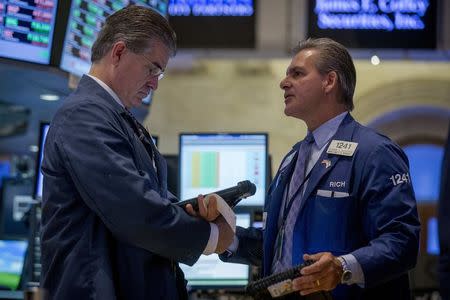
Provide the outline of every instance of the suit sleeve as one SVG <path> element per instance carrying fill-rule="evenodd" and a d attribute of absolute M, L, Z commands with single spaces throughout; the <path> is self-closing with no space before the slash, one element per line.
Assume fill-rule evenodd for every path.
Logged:
<path fill-rule="evenodd" d="M 263 257 L 262 236 L 262 230 L 255 228 L 248 228 L 236 227 L 236 235 L 239 241 L 239 244 L 236 252 L 228 256 L 226 253 L 219 255 L 220 259 L 225 262 L 238 263 L 257 266 L 261 266 Z"/>
<path fill-rule="evenodd" d="M 367 158 L 363 171 L 359 195 L 362 206 L 362 221 L 364 233 L 369 245 L 358 249 L 352 253 L 360 264 L 363 270 L 365 279 L 365 286 L 369 288 L 398 277 L 414 267 L 417 259 L 419 244 L 420 223 L 418 218 L 416 202 L 409 174 L 408 161 L 406 156 L 400 148 L 390 142 L 384 142 L 375 148 Z"/>
<path fill-rule="evenodd" d="M 73 181 L 79 194 L 87 206 L 97 214 L 116 238 L 164 257 L 192 265 L 202 253 L 209 239 L 210 229 L 209 223 L 201 219 L 189 216 L 182 208 L 172 204 L 171 200 L 163 198 L 153 188 L 158 185 L 150 178 L 149 174 L 137 168 L 135 154 L 130 138 L 122 128 L 122 124 L 114 113 L 96 104 L 78 106 L 64 121 L 56 130 L 56 147 L 60 160 L 64 162 L 64 167 Z"/>

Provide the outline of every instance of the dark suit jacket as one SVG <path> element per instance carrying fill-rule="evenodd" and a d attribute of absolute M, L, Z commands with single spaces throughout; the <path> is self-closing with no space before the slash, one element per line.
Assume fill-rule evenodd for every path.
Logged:
<path fill-rule="evenodd" d="M 439 269 L 440 285 L 441 295 L 443 300 L 450 300 L 450 127 L 446 145 L 442 167 L 440 192 L 439 207 L 439 238 L 440 248 Z"/>
<path fill-rule="evenodd" d="M 302 255 L 306 253 L 331 252 L 335 255 L 353 254 L 361 266 L 364 273 L 366 290 L 356 286 L 339 285 L 333 292 L 334 299 L 410 299 L 407 271 L 414 267 L 418 253 L 420 224 L 418 218 L 416 203 L 409 175 L 408 162 L 406 156 L 401 149 L 387 138 L 361 125 L 348 114 L 331 140 L 351 141 L 359 144 L 352 156 L 344 156 L 327 153 L 327 147 L 322 153 L 312 170 L 304 194 L 304 199 L 294 228 L 292 266 L 303 263 Z M 243 262 L 261 264 L 265 276 L 270 273 L 274 252 L 274 245 L 278 231 L 278 221 L 284 190 L 290 179 L 297 160 L 298 142 L 286 156 L 269 189 L 265 209 L 267 219 L 264 231 L 238 228 L 239 247 L 235 257 L 231 257 L 229 261 Z"/>
<path fill-rule="evenodd" d="M 210 226 L 206 221 L 191 217 L 172 202 L 176 200 L 167 190 L 165 161 L 154 147 L 157 173 L 154 169 L 148 153 L 123 115 L 124 110 L 110 95 L 91 78 L 83 76 L 77 89 L 66 100 L 53 119 L 46 140 L 42 169 L 44 176 L 42 219 L 42 286 L 49 291 L 50 299 L 177 299 L 186 296 L 176 282 L 177 261 L 191 265 L 199 258 L 209 239 Z M 178 273 L 178 283 L 184 286 L 184 279 Z"/>

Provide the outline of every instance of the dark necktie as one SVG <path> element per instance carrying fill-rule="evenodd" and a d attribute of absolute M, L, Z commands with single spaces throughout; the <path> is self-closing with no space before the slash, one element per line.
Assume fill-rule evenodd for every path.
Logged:
<path fill-rule="evenodd" d="M 144 146 L 152 161 L 152 164 L 155 170 L 156 172 L 157 170 L 155 160 L 155 156 L 156 146 L 154 146 L 152 137 L 142 124 L 139 123 L 133 115 L 128 109 L 125 109 L 125 112 L 122 113 L 122 115 L 126 120 L 131 127 L 138 138 Z"/>
<path fill-rule="evenodd" d="M 305 138 L 302 142 L 300 146 L 296 164 L 289 186 L 288 196 L 287 200 L 291 200 L 293 196 L 294 196 L 298 189 L 300 189 L 302 185 L 305 178 L 305 173 L 307 165 L 309 159 L 312 146 L 314 142 L 314 135 L 310 132 Z"/>

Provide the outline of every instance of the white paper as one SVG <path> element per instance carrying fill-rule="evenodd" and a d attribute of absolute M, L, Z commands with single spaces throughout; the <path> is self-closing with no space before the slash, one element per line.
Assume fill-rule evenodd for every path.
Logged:
<path fill-rule="evenodd" d="M 205 197 L 204 202 L 207 208 L 208 206 L 210 197 L 214 195 L 217 201 L 217 209 L 222 216 L 223 216 L 227 223 L 232 229 L 235 234 L 236 230 L 236 216 L 233 211 L 225 201 L 223 198 L 216 194 L 210 194 Z"/>

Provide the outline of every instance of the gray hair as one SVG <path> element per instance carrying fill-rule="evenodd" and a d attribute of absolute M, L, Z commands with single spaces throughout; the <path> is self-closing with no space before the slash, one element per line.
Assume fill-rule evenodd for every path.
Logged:
<path fill-rule="evenodd" d="M 141 53 L 148 49 L 153 41 L 158 40 L 162 42 L 169 50 L 172 57 L 176 52 L 176 35 L 166 19 L 153 9 L 135 5 L 131 5 L 114 13 L 107 18 L 92 47 L 91 62 L 97 62 L 103 58 L 116 42 L 123 41 L 128 49 L 137 54 Z"/>
<path fill-rule="evenodd" d="M 315 66 L 319 72 L 319 73 L 323 75 L 333 71 L 337 72 L 338 82 L 340 87 L 341 95 L 340 102 L 345 104 L 346 108 L 350 111 L 354 109 L 353 98 L 356 82 L 356 70 L 351 56 L 346 48 L 341 44 L 329 38 L 310 38 L 300 42 L 292 51 L 294 55 L 298 54 L 301 50 L 312 49 L 318 50 L 319 55 L 315 63 Z"/>

